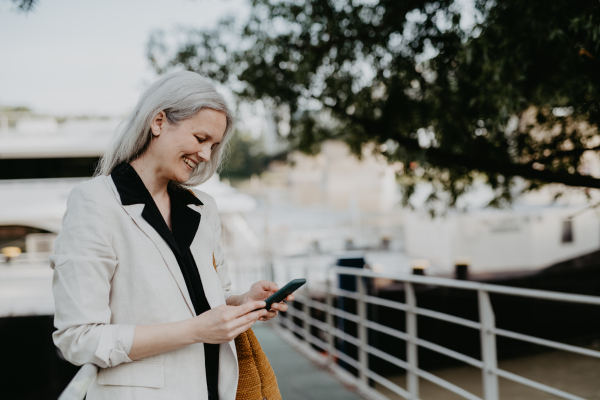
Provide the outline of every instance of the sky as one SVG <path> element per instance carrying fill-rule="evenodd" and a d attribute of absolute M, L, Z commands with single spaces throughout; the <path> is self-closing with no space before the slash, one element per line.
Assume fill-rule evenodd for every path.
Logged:
<path fill-rule="evenodd" d="M 37 112 L 58 115 L 103 115 L 122 116 L 132 109 L 142 91 L 156 75 L 145 56 L 146 46 L 151 32 L 156 29 L 170 30 L 178 26 L 203 28 L 212 26 L 221 18 L 228 15 L 243 17 L 249 10 L 244 0 L 114 0 L 92 1 L 70 0 L 40 0 L 32 12 L 26 14 L 19 12 L 10 0 L 0 0 L 0 106 L 28 106 Z"/>

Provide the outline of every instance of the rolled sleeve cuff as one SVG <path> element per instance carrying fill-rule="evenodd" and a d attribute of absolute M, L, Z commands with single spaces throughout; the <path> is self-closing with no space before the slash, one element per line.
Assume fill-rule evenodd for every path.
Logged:
<path fill-rule="evenodd" d="M 121 324 L 119 325 L 105 325 L 102 330 L 98 347 L 95 355 L 106 364 L 106 367 L 113 367 L 122 363 L 132 361 L 128 356 L 132 346 L 135 329 L 135 325 L 127 325 Z"/>

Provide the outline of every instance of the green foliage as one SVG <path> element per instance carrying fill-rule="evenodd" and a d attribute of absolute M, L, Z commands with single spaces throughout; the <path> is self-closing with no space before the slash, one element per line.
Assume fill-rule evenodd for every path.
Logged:
<path fill-rule="evenodd" d="M 286 157 L 285 155 L 269 156 L 264 153 L 262 142 L 258 139 L 254 139 L 251 135 L 246 133 L 236 132 L 234 136 L 228 144 L 228 148 L 226 151 L 226 157 L 220 172 L 221 177 L 225 177 L 234 180 L 241 180 L 250 178 L 254 174 L 259 175 L 266 170 L 269 163 L 276 158 Z"/>
<path fill-rule="evenodd" d="M 598 123 L 600 119 L 600 3 L 596 0 L 502 0 L 474 0 L 475 23 L 470 27 L 461 26 L 461 3 L 450 0 L 383 0 L 375 1 L 331 0 L 253 0 L 251 17 L 241 27 L 229 19 L 213 30 L 185 31 L 174 53 L 164 36 L 154 35 L 148 47 L 148 55 L 159 73 L 181 67 L 198 72 L 231 86 L 242 100 L 260 99 L 273 108 L 279 120 L 289 121 L 291 128 L 288 137 L 295 148 L 311 153 L 318 151 L 320 142 L 331 137 L 346 141 L 357 155 L 364 144 L 376 143 L 389 161 L 404 164 L 400 180 L 405 189 L 406 203 L 417 182 L 429 181 L 434 189 L 428 201 L 433 205 L 440 202 L 451 206 L 479 180 L 484 180 L 496 193 L 491 205 L 499 206 L 511 202 L 515 177 L 523 177 L 530 191 L 549 183 L 600 189 L 600 179 L 589 176 L 582 162 L 583 152 L 600 150 Z"/>
<path fill-rule="evenodd" d="M 11 0 L 19 9 L 21 11 L 26 13 L 33 10 L 33 9 L 38 2 L 38 0 Z"/>
<path fill-rule="evenodd" d="M 33 111 L 29 108 L 25 106 L 13 106 L 15 107 L 8 106 L 0 106 L 0 111 L 11 112 L 29 112 Z"/>

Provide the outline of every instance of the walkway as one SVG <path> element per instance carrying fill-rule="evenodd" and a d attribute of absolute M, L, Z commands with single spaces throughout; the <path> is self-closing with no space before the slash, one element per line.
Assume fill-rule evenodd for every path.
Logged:
<path fill-rule="evenodd" d="M 257 322 L 252 328 L 258 339 L 275 372 L 283 400 L 361 400 L 361 397 L 349 390 L 327 372 L 313 364 L 292 348 L 272 330 Z"/>

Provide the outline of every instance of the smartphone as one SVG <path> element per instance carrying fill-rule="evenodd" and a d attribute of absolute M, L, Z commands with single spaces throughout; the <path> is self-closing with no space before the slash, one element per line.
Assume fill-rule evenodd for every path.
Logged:
<path fill-rule="evenodd" d="M 295 291 L 306 283 L 306 279 L 294 279 L 287 284 L 275 293 L 269 297 L 265 300 L 266 304 L 265 309 L 270 310 L 272 304 L 283 301 L 287 296 Z"/>

